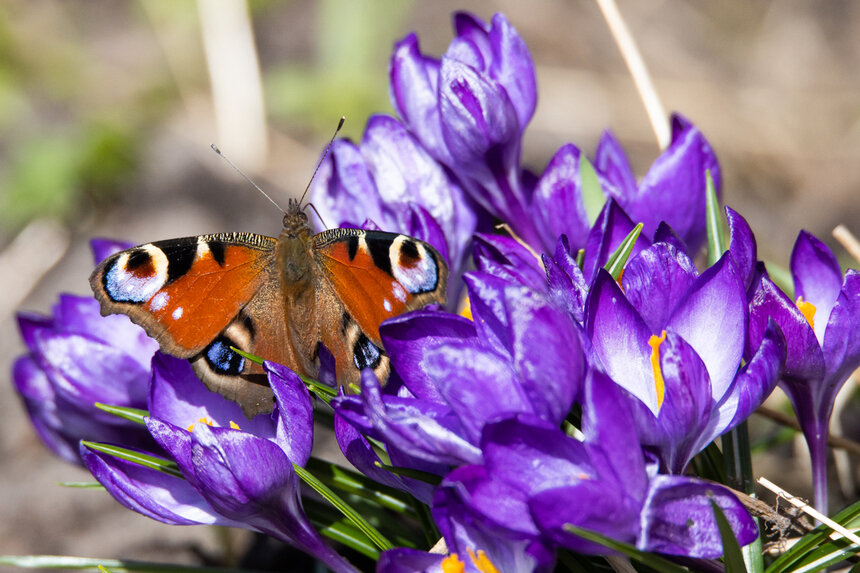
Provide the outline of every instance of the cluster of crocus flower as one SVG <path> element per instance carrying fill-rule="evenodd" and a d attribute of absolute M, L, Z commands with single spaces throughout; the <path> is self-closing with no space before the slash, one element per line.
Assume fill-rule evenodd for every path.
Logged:
<path fill-rule="evenodd" d="M 758 527 L 736 496 L 722 485 L 690 475 L 689 462 L 712 441 L 743 422 L 780 383 L 791 398 L 812 453 L 817 505 L 826 509 L 826 437 L 834 395 L 860 362 L 860 280 L 856 271 L 842 272 L 826 245 L 802 232 L 791 260 L 796 299 L 777 288 L 757 258 L 755 239 L 745 220 L 730 208 L 725 211 L 731 239 L 706 269 L 693 264 L 705 240 L 708 177 L 719 190 L 719 164 L 703 133 L 681 116 L 672 117 L 673 140 L 638 184 L 617 139 L 607 131 L 590 162 L 572 143 L 561 147 L 539 177 L 520 166 L 521 138 L 538 102 L 535 69 L 526 44 L 502 14 L 485 23 L 471 14 L 456 15 L 456 38 L 440 60 L 421 53 L 414 34 L 397 43 L 390 67 L 392 101 L 399 117 L 373 116 L 360 144 L 336 141 L 313 185 L 311 198 L 326 221 L 407 233 L 435 245 L 452 267 L 448 309 L 431 308 L 390 319 L 379 330 L 394 372 L 384 388 L 370 370 L 363 373 L 360 393 L 329 398 L 336 438 L 348 462 L 367 477 L 426 506 L 446 546 L 441 554 L 413 547 L 390 549 L 378 556 L 378 571 L 550 571 L 562 552 L 605 555 L 610 549 L 575 533 L 581 527 L 647 551 L 685 558 L 715 558 L 724 552 L 715 508 L 719 508 L 741 546 L 758 538 Z M 314 400 L 300 379 L 279 364 L 265 363 L 277 409 L 248 420 L 236 405 L 206 391 L 184 362 L 165 356 L 123 317 L 97 318 L 96 302 L 64 296 L 51 319 L 21 314 L 19 325 L 29 353 L 15 364 L 14 380 L 40 436 L 60 456 L 86 465 L 111 494 L 129 508 L 170 524 L 224 524 L 263 532 L 314 555 L 336 572 L 355 568 L 324 541 L 303 508 L 298 476 L 311 457 Z M 94 401 L 148 411 L 136 425 L 94 409 Z M 469 313 L 453 314 L 465 288 Z M 512 233 L 492 233 L 489 222 L 504 222 Z M 95 242 L 97 261 L 113 246 Z M 124 456 L 98 443 L 118 444 Z"/>

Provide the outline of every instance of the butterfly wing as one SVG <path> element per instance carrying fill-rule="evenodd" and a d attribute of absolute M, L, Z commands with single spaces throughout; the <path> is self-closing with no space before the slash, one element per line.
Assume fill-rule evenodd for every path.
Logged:
<path fill-rule="evenodd" d="M 384 382 L 388 374 L 388 360 L 381 346 L 379 326 L 387 318 L 434 303 L 444 304 L 448 272 L 447 267 L 439 253 L 428 244 L 405 235 L 356 229 L 333 229 L 314 236 L 312 248 L 318 274 L 316 291 L 321 340 L 335 357 L 338 379 L 341 385 L 359 383 L 361 369 L 372 368 Z"/>
<path fill-rule="evenodd" d="M 90 284 L 104 314 L 124 313 L 158 341 L 164 351 L 181 358 L 190 358 L 205 349 L 231 322 L 275 273 L 272 263 L 275 239 L 258 235 L 233 233 L 192 237 L 148 243 L 113 255 L 102 262 L 91 275 Z"/>
<path fill-rule="evenodd" d="M 262 368 L 230 350 L 230 346 L 288 364 L 284 305 L 280 298 L 280 279 L 274 264 L 275 239 L 249 233 L 228 233 L 161 241 L 142 245 L 113 255 L 101 263 L 90 276 L 90 284 L 101 305 L 102 314 L 124 313 L 160 343 L 162 350 L 177 357 L 190 359 L 196 373 L 209 388 L 240 404 L 249 417 L 259 412 L 271 410 L 273 401 Z"/>

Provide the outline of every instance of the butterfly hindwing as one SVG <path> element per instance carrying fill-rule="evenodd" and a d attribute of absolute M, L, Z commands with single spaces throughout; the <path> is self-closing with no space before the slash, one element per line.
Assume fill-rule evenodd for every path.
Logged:
<path fill-rule="evenodd" d="M 124 313 L 160 343 L 163 350 L 178 357 L 189 358 L 201 352 L 223 331 L 270 278 L 274 267 L 271 263 L 276 240 L 262 235 L 231 233 L 193 237 L 148 243 L 113 255 L 102 262 L 91 275 L 90 282 L 103 314 Z"/>

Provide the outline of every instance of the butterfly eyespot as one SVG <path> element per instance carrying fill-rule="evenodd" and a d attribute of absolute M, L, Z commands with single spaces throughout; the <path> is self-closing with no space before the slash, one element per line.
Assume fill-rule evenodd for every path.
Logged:
<path fill-rule="evenodd" d="M 245 358 L 233 351 L 230 347 L 236 344 L 226 337 L 220 336 L 213 341 L 204 351 L 205 358 L 212 370 L 219 374 L 226 375 L 238 375 L 243 371 L 245 363 Z"/>
<path fill-rule="evenodd" d="M 353 358 L 356 368 L 360 370 L 367 368 L 375 369 L 380 363 L 383 354 L 382 350 L 371 342 L 366 335 L 361 333 L 353 348 Z"/>
<path fill-rule="evenodd" d="M 105 292 L 113 302 L 142 303 L 147 301 L 159 292 L 169 280 L 169 268 L 170 264 L 168 258 L 162 250 L 152 245 L 145 246 L 120 254 L 106 267 L 102 280 L 102 286 Z"/>

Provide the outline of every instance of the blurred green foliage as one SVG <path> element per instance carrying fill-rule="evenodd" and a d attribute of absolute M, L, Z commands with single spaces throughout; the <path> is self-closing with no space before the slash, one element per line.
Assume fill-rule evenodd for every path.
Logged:
<path fill-rule="evenodd" d="M 69 223 L 93 210 L 111 203 L 132 185 L 147 145 L 172 118 L 184 115 L 189 97 L 206 96 L 209 86 L 196 3 L 173 3 L 150 0 L 96 7 L 80 2 L 31 3 L 14 0 L 0 7 L 0 244 L 34 218 L 51 217 Z M 262 74 L 270 124 L 291 133 L 328 134 L 341 114 L 349 117 L 343 135 L 359 140 L 369 113 L 389 112 L 387 66 L 393 40 L 402 35 L 403 23 L 414 2 L 326 0 L 313 3 L 250 0 L 249 9 L 257 31 L 266 29 L 263 22 L 296 12 L 312 23 L 314 29 L 306 36 L 311 44 L 296 54 L 269 54 Z M 270 26 L 268 34 L 282 32 Z"/>

